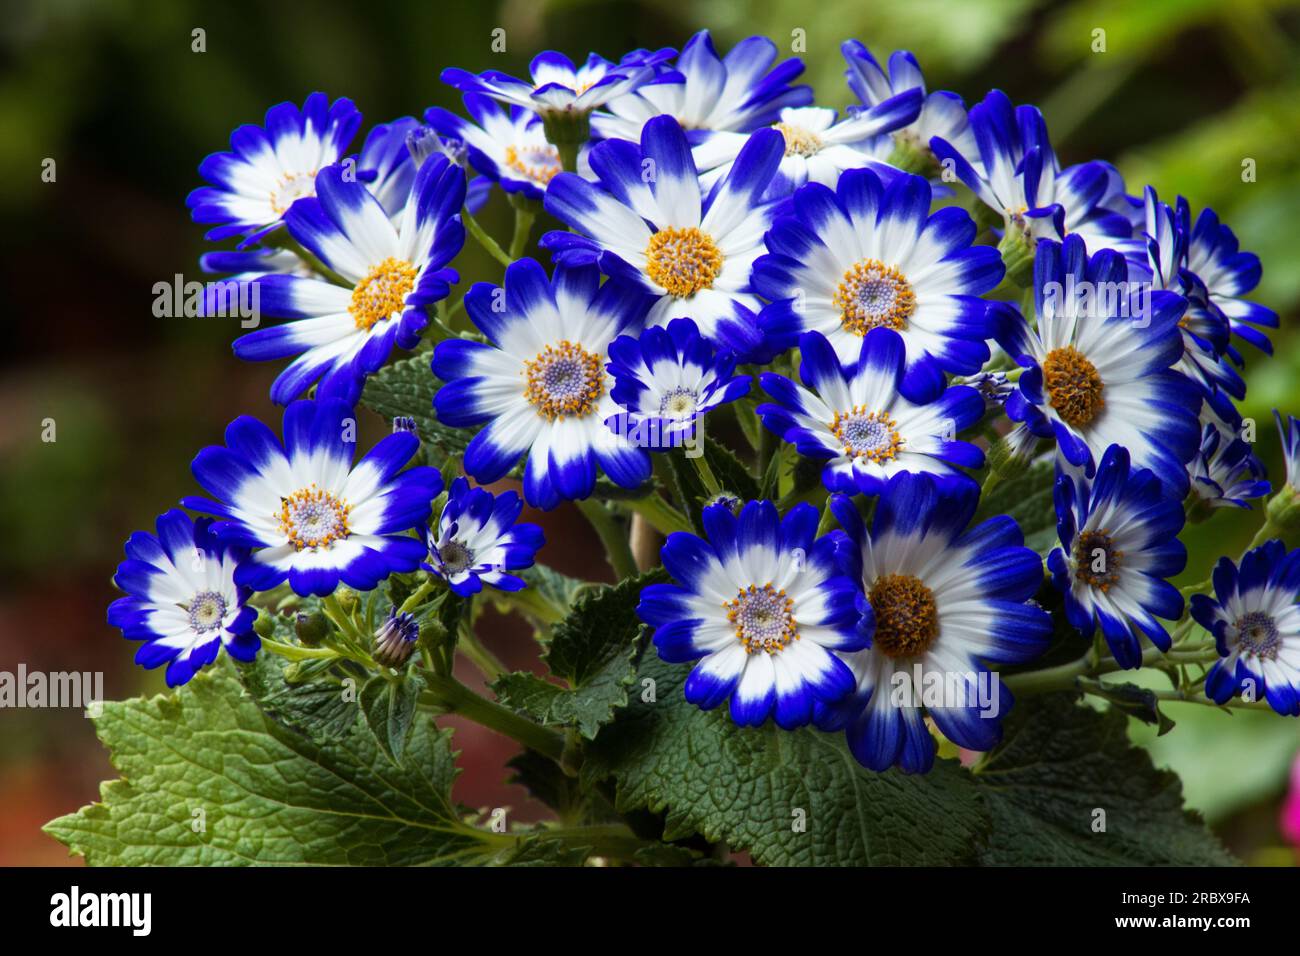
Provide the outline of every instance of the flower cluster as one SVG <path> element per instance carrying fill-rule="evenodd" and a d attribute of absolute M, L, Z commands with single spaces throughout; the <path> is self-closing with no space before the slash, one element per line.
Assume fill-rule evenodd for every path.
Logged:
<path fill-rule="evenodd" d="M 857 40 L 843 44 L 849 109 L 817 105 L 798 58 L 778 62 L 776 45 L 754 36 L 720 56 L 706 30 L 679 50 L 635 51 L 615 60 L 538 54 L 526 79 L 449 67 L 441 78 L 463 95 L 464 114 L 438 108 L 375 126 L 351 155 L 361 116 L 351 102 L 317 93 L 232 133 L 230 150 L 206 158 L 188 206 L 211 240 L 238 239 L 203 262 L 252 290 L 275 324 L 235 340 L 243 360 L 289 360 L 269 389 L 284 411 L 282 434 L 242 416 L 192 466 L 208 496 L 181 499 L 200 519 L 172 510 L 129 540 L 109 621 L 143 644 L 136 659 L 182 684 L 224 647 L 240 661 L 256 654 L 258 596 L 275 590 L 323 605 L 342 634 L 341 656 L 389 668 L 438 661 L 421 631 L 435 610 L 453 642 L 474 616 L 461 608 L 486 586 L 517 598 L 544 537 L 521 513 L 579 501 L 624 575 L 618 513 L 634 514 L 634 537 L 666 533 L 659 557 L 672 582 L 642 587 L 637 608 L 663 661 L 691 665 L 683 695 L 704 710 L 725 705 L 734 723 L 839 733 L 863 767 L 926 772 L 943 741 L 980 753 L 996 746 L 1015 688 L 1151 665 L 1172 675 L 1180 699 L 1223 705 L 1235 697 L 1300 714 L 1300 556 L 1277 539 L 1300 528 L 1300 425 L 1285 428 L 1289 481 L 1267 504 L 1268 523 L 1239 563 L 1224 557 L 1205 586 L 1180 589 L 1183 525 L 1271 494 L 1243 415 L 1242 341 L 1266 352 L 1277 315 L 1251 298 L 1261 266 L 1214 213 L 1131 188 L 1108 162 L 1060 166 L 1042 112 L 995 89 L 969 109 L 956 93 L 929 90 L 914 55 L 900 50 L 881 63 Z M 424 353 L 432 406 L 405 408 L 389 434 L 354 461 L 366 383 L 384 375 L 395 348 Z M 369 651 L 359 650 L 340 592 L 371 592 L 400 578 Z M 481 243 L 505 271 L 453 297 L 467 235 Z M 473 217 L 494 190 L 515 209 L 516 234 L 504 250 Z M 465 430 L 459 456 L 420 441 L 430 422 L 442 433 Z M 1051 647 L 1076 653 L 1077 665 L 1032 670 Z M 1030 516 L 1032 499 L 1055 518 L 1024 528 L 1003 510 Z M 557 224 L 529 248 L 535 216 Z M 517 478 L 523 488 L 495 494 L 481 486 Z M 714 435 L 751 445 L 738 457 Z"/>

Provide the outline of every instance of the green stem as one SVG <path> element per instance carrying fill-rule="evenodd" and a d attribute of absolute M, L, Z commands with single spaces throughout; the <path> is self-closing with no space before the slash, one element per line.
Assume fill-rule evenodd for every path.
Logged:
<path fill-rule="evenodd" d="M 523 255 L 525 245 L 531 234 L 531 229 L 536 217 L 535 210 L 523 204 L 528 200 L 520 200 L 519 204 L 515 206 L 515 219 L 514 230 L 508 254 L 513 261 L 519 258 Z"/>
<path fill-rule="evenodd" d="M 514 261 L 483 228 L 472 215 L 466 207 L 461 213 L 462 221 L 470 235 L 496 260 L 501 264 L 508 267 Z"/>
<path fill-rule="evenodd" d="M 481 642 L 468 622 L 462 620 L 458 633 L 458 647 L 491 683 L 509 671 L 495 654 Z"/>
<path fill-rule="evenodd" d="M 311 648 L 288 644 L 263 637 L 261 641 L 261 647 L 266 650 L 292 661 L 346 657 L 334 648 L 327 647 Z"/>
<path fill-rule="evenodd" d="M 641 498 L 620 500 L 617 504 L 620 508 L 642 516 L 654 529 L 665 536 L 676 531 L 694 532 L 687 517 L 656 492 L 650 494 Z"/>
<path fill-rule="evenodd" d="M 637 569 L 627 536 L 614 519 L 609 509 L 596 499 L 590 498 L 576 502 L 577 507 L 585 516 L 602 541 L 606 551 L 607 558 L 616 575 L 620 580 L 637 576 Z"/>
<path fill-rule="evenodd" d="M 453 712 L 511 739 L 554 760 L 559 761 L 564 748 L 563 736 L 519 715 L 503 706 L 477 694 L 451 676 L 426 673 L 425 678 L 428 690 L 421 694 L 420 704 L 433 707 L 443 712 Z"/>
<path fill-rule="evenodd" d="M 322 599 L 322 610 L 331 621 L 345 637 L 358 642 L 362 642 L 362 637 L 351 615 L 344 610 L 338 600 L 336 594 L 331 594 Z"/>
<path fill-rule="evenodd" d="M 551 625 L 557 623 L 567 615 L 567 609 L 559 607 L 535 587 L 530 586 L 521 590 L 512 592 L 501 592 L 494 595 L 494 599 L 510 606 L 544 625 Z"/>
<path fill-rule="evenodd" d="M 697 472 L 710 495 L 718 495 L 724 490 L 708 464 L 704 452 L 704 447 L 700 445 L 699 454 L 692 459 Z"/>
<path fill-rule="evenodd" d="M 431 579 L 426 579 L 402 604 L 398 610 L 399 614 L 407 613 L 413 611 L 436 586 L 435 582 Z"/>

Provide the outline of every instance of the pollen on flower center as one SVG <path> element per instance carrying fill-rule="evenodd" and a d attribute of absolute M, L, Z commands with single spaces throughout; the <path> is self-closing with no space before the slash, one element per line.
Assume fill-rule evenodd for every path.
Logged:
<path fill-rule="evenodd" d="M 679 386 L 664 394 L 660 403 L 660 414 L 667 418 L 680 419 L 691 417 L 696 411 L 698 400 L 698 393 L 693 389 Z"/>
<path fill-rule="evenodd" d="M 1271 616 L 1261 611 L 1250 611 L 1237 620 L 1236 625 L 1239 646 L 1242 651 L 1255 657 L 1270 660 L 1276 660 L 1280 646 L 1280 635 L 1275 622 Z"/>
<path fill-rule="evenodd" d="M 350 534 L 349 521 L 350 506 L 333 493 L 320 489 L 314 483 L 281 499 L 282 505 L 278 518 L 280 529 L 298 552 L 308 548 L 328 548 L 334 541 L 344 539 Z"/>
<path fill-rule="evenodd" d="M 318 171 L 312 170 L 308 172 L 294 173 L 286 173 L 280 180 L 270 194 L 269 203 L 277 216 L 283 215 L 297 199 L 314 196 L 314 183 Z"/>
<path fill-rule="evenodd" d="M 463 572 L 472 566 L 474 562 L 474 554 L 461 542 L 453 539 L 438 547 L 438 555 L 444 569 L 448 574 L 453 575 Z"/>
<path fill-rule="evenodd" d="M 368 331 L 377 323 L 388 319 L 405 308 L 406 297 L 414 287 L 418 269 L 406 260 L 389 257 L 377 265 L 355 286 L 349 308 L 357 329 Z"/>
<path fill-rule="evenodd" d="M 805 128 L 783 122 L 779 122 L 772 126 L 782 134 L 785 142 L 785 156 L 794 156 L 811 157 L 820 151 L 823 146 L 822 140 L 813 132 Z"/>
<path fill-rule="evenodd" d="M 540 414 L 552 420 L 565 417 L 583 417 L 592 413 L 605 390 L 604 375 L 601 356 L 587 351 L 580 345 L 564 340 L 554 346 L 549 345 L 533 359 L 525 362 L 524 369 L 526 379 L 525 398 L 537 407 Z"/>
<path fill-rule="evenodd" d="M 217 629 L 222 625 L 227 608 L 224 596 L 214 591 L 203 591 L 195 594 L 188 607 L 190 625 L 193 630 L 199 633 L 204 633 Z"/>
<path fill-rule="evenodd" d="M 938 635 L 938 612 L 932 591 L 920 580 L 912 575 L 893 573 L 878 577 L 867 594 L 877 623 L 872 645 L 891 659 L 914 657 L 926 653 Z"/>
<path fill-rule="evenodd" d="M 1094 420 L 1105 404 L 1102 394 L 1105 386 L 1093 363 L 1074 346 L 1065 346 L 1051 351 L 1042 364 L 1044 386 L 1051 406 L 1065 423 L 1074 428 L 1082 428 Z"/>
<path fill-rule="evenodd" d="M 736 636 L 749 654 L 763 652 L 774 654 L 783 650 L 789 642 L 799 638 L 797 623 L 793 615 L 793 600 L 781 589 L 775 589 L 770 582 L 760 587 L 753 585 L 740 589 L 736 599 L 722 603 L 727 619 L 734 627 Z"/>
<path fill-rule="evenodd" d="M 833 303 L 840 311 L 843 328 L 862 337 L 873 328 L 884 327 L 902 331 L 916 308 L 915 294 L 910 283 L 900 271 L 875 259 L 868 258 L 857 262 L 846 271 L 833 297 Z"/>
<path fill-rule="evenodd" d="M 897 431 L 896 422 L 884 412 L 868 412 L 864 406 L 856 406 L 848 412 L 837 412 L 829 425 L 830 431 L 843 446 L 843 454 L 852 458 L 866 458 L 875 463 L 881 463 L 895 459 L 905 443 Z"/>
<path fill-rule="evenodd" d="M 1116 549 L 1109 533 L 1106 529 L 1082 531 L 1076 540 L 1073 551 L 1076 579 L 1105 593 L 1118 582 L 1124 552 Z"/>
<path fill-rule="evenodd" d="M 519 147 L 512 145 L 507 147 L 505 153 L 505 162 L 508 167 L 530 180 L 540 185 L 546 185 L 563 169 L 558 150 L 553 146 L 548 144 Z"/>
<path fill-rule="evenodd" d="M 704 289 L 709 289 L 722 270 L 723 257 L 711 237 L 696 227 L 666 227 L 651 235 L 645 254 L 647 258 L 646 275 L 672 295 L 681 298 L 688 297 Z"/>

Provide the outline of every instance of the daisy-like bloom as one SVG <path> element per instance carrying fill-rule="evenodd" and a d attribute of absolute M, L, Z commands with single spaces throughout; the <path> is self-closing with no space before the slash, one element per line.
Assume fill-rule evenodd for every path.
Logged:
<path fill-rule="evenodd" d="M 806 182 L 817 182 L 833 187 L 846 169 L 870 167 L 888 181 L 899 171 L 877 160 L 870 147 L 870 140 L 913 121 L 921 105 L 920 90 L 908 90 L 869 109 L 864 109 L 838 122 L 836 110 L 811 106 L 784 109 L 772 127 L 782 134 L 785 146 L 784 155 L 768 193 L 773 198 L 786 196 Z M 706 191 L 728 172 L 749 137 L 748 133 L 723 131 L 694 136 L 693 156 Z"/>
<path fill-rule="evenodd" d="M 432 361 L 433 373 L 445 382 L 433 400 L 440 422 L 455 428 L 488 424 L 468 443 L 463 468 L 482 485 L 501 479 L 525 454 L 524 491 L 528 504 L 548 510 L 565 500 L 586 499 L 594 489 L 598 465 L 618 486 L 634 488 L 650 477 L 650 454 L 613 433 L 604 422 L 620 410 L 611 395 L 612 379 L 606 369 L 609 344 L 620 334 L 640 329 L 648 302 L 638 287 L 613 279 L 601 285 L 597 267 L 557 265 L 552 281 L 534 259 L 520 259 L 506 269 L 504 287 L 477 282 L 465 296 L 466 312 L 489 342 L 455 338 L 438 343 Z"/>
<path fill-rule="evenodd" d="M 1300 491 L 1300 419 L 1287 414 L 1285 423 L 1280 412 L 1275 409 L 1273 413 L 1282 448 L 1286 477 L 1286 486 L 1295 491 Z"/>
<path fill-rule="evenodd" d="M 558 52 L 546 51 L 536 55 L 530 65 L 531 83 L 494 70 L 476 75 L 459 68 L 447 68 L 442 71 L 441 80 L 465 93 L 479 93 L 505 104 L 523 107 L 544 117 L 555 114 L 584 115 L 614 98 L 630 92 L 653 78 L 662 64 L 673 56 L 674 50 L 665 48 L 658 51 L 637 50 L 625 56 L 616 64 L 592 53 L 581 67 L 576 67 L 568 57 Z"/>
<path fill-rule="evenodd" d="M 1141 634 L 1162 651 L 1168 651 L 1171 641 L 1165 627 L 1156 619 L 1177 620 L 1183 612 L 1183 597 L 1167 579 L 1181 572 L 1186 564 L 1186 548 L 1176 537 L 1185 523 L 1182 501 L 1170 493 L 1151 470 L 1131 464 L 1128 449 L 1112 444 L 1102 456 L 1094 481 L 1059 469 L 1054 491 L 1058 535 L 1061 545 L 1047 557 L 1054 584 L 1063 593 L 1067 620 L 1086 637 L 1091 637 L 1099 626 L 1114 658 L 1124 669 L 1142 666 Z"/>
<path fill-rule="evenodd" d="M 1230 330 L 1227 318 L 1210 302 L 1208 291 L 1200 279 L 1187 268 L 1187 254 L 1190 229 L 1184 203 L 1177 212 L 1159 200 L 1155 190 L 1148 186 L 1144 192 L 1145 233 L 1147 256 L 1145 262 L 1130 261 L 1130 270 L 1135 278 L 1146 275 L 1153 288 L 1174 292 L 1186 298 L 1186 311 L 1178 323 L 1184 346 L 1182 357 L 1175 368 L 1200 385 L 1211 400 L 1221 391 L 1234 398 L 1244 398 L 1245 380 L 1222 358 L 1229 347 Z"/>
<path fill-rule="evenodd" d="M 760 130 L 749 139 L 729 172 L 706 197 L 685 135 L 675 119 L 666 115 L 649 120 L 642 131 L 640 145 L 615 139 L 601 143 L 591 149 L 590 162 L 599 182 L 593 184 L 575 174 L 561 173 L 550 182 L 544 201 L 546 210 L 578 232 L 548 232 L 540 241 L 563 264 L 598 262 L 605 273 L 635 283 L 656 297 L 646 321 L 650 325 L 661 325 L 673 318 L 692 318 L 704 338 L 744 360 L 765 361 L 765 343 L 754 316 L 761 304 L 750 285 L 751 266 L 763 249 L 763 235 L 770 223 L 777 203 L 762 200 L 784 154 L 784 138 L 775 130 Z"/>
<path fill-rule="evenodd" d="M 1192 494 L 1207 506 L 1213 508 L 1232 506 L 1245 509 L 1250 509 L 1250 499 L 1266 496 L 1270 491 L 1270 484 L 1265 478 L 1265 468 L 1246 442 L 1229 434 L 1224 434 L 1214 422 L 1206 422 L 1203 427 L 1201 445 L 1189 466 Z"/>
<path fill-rule="evenodd" d="M 386 436 L 354 465 L 357 423 L 351 406 L 335 399 L 294 401 L 284 410 L 283 444 L 265 424 L 248 416 L 237 417 L 225 431 L 226 445 L 205 447 L 195 458 L 191 468 L 198 482 L 214 498 L 188 497 L 181 504 L 219 517 L 211 529 L 224 542 L 258 549 L 234 571 L 235 584 L 265 592 L 287 580 L 296 594 L 326 596 L 341 582 L 358 591 L 370 590 L 391 573 L 414 571 L 427 554 L 423 541 L 404 533 L 423 526 L 443 482 L 437 470 L 426 466 L 401 470 L 419 448 L 419 438 L 402 430 Z"/>
<path fill-rule="evenodd" d="M 317 172 L 341 160 L 362 119 L 352 102 L 345 98 L 330 103 L 325 93 L 311 93 L 301 109 L 288 101 L 269 108 L 264 126 L 242 125 L 231 134 L 231 151 L 210 154 L 199 166 L 199 172 L 211 185 L 192 190 L 186 201 L 195 222 L 213 225 L 205 237 L 213 241 L 244 234 L 251 243 L 279 225 L 295 200 L 314 195 Z"/>
<path fill-rule="evenodd" d="M 428 322 L 427 306 L 447 296 L 459 274 L 446 266 L 463 247 L 465 234 L 459 215 L 465 196 L 465 172 L 439 155 L 419 167 L 407 202 L 395 226 L 377 199 L 359 182 L 346 179 L 340 166 L 322 170 L 317 179 L 317 197 L 300 201 L 286 216 L 287 229 L 294 238 L 349 284 L 342 285 L 290 275 L 271 275 L 258 280 L 262 312 L 295 320 L 255 331 L 235 340 L 234 352 L 245 360 L 266 360 L 298 355 L 273 382 L 271 398 L 284 405 L 319 380 L 319 393 L 355 402 L 365 378 L 383 365 L 394 347 L 414 348 Z"/>
<path fill-rule="evenodd" d="M 698 439 L 697 427 L 707 412 L 749 394 L 750 378 L 734 375 L 735 359 L 729 355 L 717 355 L 690 319 L 674 319 L 664 328 L 647 328 L 638 337 L 621 336 L 610 345 L 608 370 L 613 377 L 612 399 L 624 410 L 605 422 L 612 430 L 638 445 L 657 452 L 690 443 Z"/>
<path fill-rule="evenodd" d="M 1229 557 L 1221 557 L 1212 575 L 1215 597 L 1199 593 L 1191 598 L 1190 611 L 1195 620 L 1215 637 L 1220 658 L 1206 675 L 1205 694 L 1221 705 L 1239 693 L 1251 700 L 1266 699 L 1274 711 L 1286 716 L 1300 716 L 1300 609 L 1295 602 L 1300 591 L 1300 551 L 1288 551 L 1282 541 L 1274 539 L 1245 553 L 1239 567 Z"/>
<path fill-rule="evenodd" d="M 896 391 L 904 371 L 905 349 L 901 336 L 891 329 L 873 329 L 862 341 L 860 355 L 851 363 L 841 363 L 827 339 L 818 332 L 805 333 L 800 340 L 802 388 L 784 376 L 766 372 L 760 377 L 763 388 L 778 402 L 759 405 L 756 411 L 767 428 L 793 444 L 803 456 L 827 461 L 821 476 L 828 490 L 849 493 L 880 494 L 892 476 L 900 472 L 926 472 L 945 480 L 968 480 L 953 465 L 978 468 L 985 462 L 981 449 L 955 437 L 958 432 L 977 423 L 984 414 L 984 399 L 969 386 L 951 386 L 933 403 L 917 406 Z"/>
<path fill-rule="evenodd" d="M 399 217 L 406 205 L 419 164 L 415 161 L 409 143 L 422 137 L 427 128 L 411 117 L 401 117 L 389 123 L 379 124 L 370 130 L 356 159 L 356 179 L 367 186 L 391 219 Z"/>
<path fill-rule="evenodd" d="M 465 106 L 473 121 L 441 108 L 429 108 L 425 114 L 426 121 L 442 136 L 453 138 L 464 143 L 468 151 L 469 162 L 480 174 L 497 183 L 508 193 L 520 193 L 531 199 L 540 200 L 550 182 L 562 169 L 559 151 L 547 140 L 542 123 L 534 112 L 521 106 L 502 107 L 489 97 L 474 93 L 468 93 L 463 96 Z"/>
<path fill-rule="evenodd" d="M 1062 170 L 1050 142 L 1043 118 L 1036 106 L 1013 107 L 1005 93 L 995 89 L 969 111 L 969 121 L 978 152 L 971 153 L 968 139 L 965 147 L 935 135 L 930 144 L 941 162 L 950 159 L 957 175 L 984 203 L 1004 217 L 1005 227 L 1030 241 L 1043 238 L 1062 239 L 1069 235 L 1081 235 L 1091 253 L 1108 247 L 1140 260 L 1146 254 L 1141 242 L 1133 237 L 1132 220 L 1110 209 L 1118 194 L 1122 194 L 1122 180 L 1110 165 L 1098 162 L 1083 163 Z"/>
<path fill-rule="evenodd" d="M 988 668 L 989 664 L 1020 664 L 1034 659 L 1049 645 L 1051 617 L 1030 601 L 1043 580 L 1039 555 L 1024 547 L 1021 531 L 1013 519 L 999 515 L 968 529 L 978 502 L 978 488 L 971 482 L 944 488 L 924 474 L 899 474 L 891 478 L 878 503 L 869 532 L 851 498 L 833 495 L 830 506 L 848 535 L 840 554 L 863 590 L 876 624 L 871 647 L 843 656 L 854 675 L 855 690 L 842 701 L 818 707 L 815 723 L 825 731 L 845 730 L 849 748 L 860 763 L 877 771 L 896 765 L 905 773 L 927 772 L 932 765 L 937 744 L 922 719 L 927 715 L 946 738 L 969 750 L 989 751 L 1001 738 L 1001 721 L 1014 702 L 1011 694 Z"/>
<path fill-rule="evenodd" d="M 523 579 L 506 571 L 532 566 L 536 552 L 545 543 L 541 527 L 531 523 L 516 523 L 524 504 L 517 493 L 509 491 L 496 496 L 481 488 L 471 488 L 466 478 L 458 477 L 453 482 L 436 530 L 425 532 L 430 555 L 424 569 L 443 579 L 456 594 L 466 596 L 479 592 L 484 584 L 506 591 L 517 591 L 527 586 Z"/>
<path fill-rule="evenodd" d="M 683 47 L 672 72 L 610 102 L 605 110 L 591 116 L 592 131 L 601 138 L 640 141 L 645 123 L 660 114 L 675 117 L 686 130 L 750 132 L 776 123 L 782 109 L 810 105 L 814 99 L 811 88 L 805 85 L 791 86 L 789 82 L 803 73 L 804 63 L 794 57 L 773 65 L 779 50 L 770 39 L 760 36 L 749 37 L 736 45 L 725 57 L 718 57 L 709 30 L 700 30 Z"/>
<path fill-rule="evenodd" d="M 1001 258 L 991 246 L 971 246 L 977 229 L 965 210 L 949 207 L 930 214 L 931 188 L 920 176 L 900 175 L 886 188 L 870 170 L 850 170 L 841 176 L 835 190 L 811 182 L 793 195 L 792 215 L 778 216 L 765 240 L 770 253 L 754 262 L 754 289 L 772 301 L 759 318 L 765 331 L 780 349 L 793 345 L 801 331 L 817 331 L 826 336 L 844 363 L 857 361 L 865 334 L 881 326 L 899 332 L 906 348 L 906 368 L 899 390 L 914 403 L 936 399 L 944 388 L 944 373 L 975 374 L 991 354 L 985 341 L 994 332 L 987 303 L 976 296 L 995 288 L 1005 274 Z"/>
<path fill-rule="evenodd" d="M 945 91 L 927 92 L 924 78 L 915 57 L 908 51 L 896 51 L 889 58 L 887 72 L 874 58 L 867 47 L 853 39 L 842 42 L 841 51 L 847 65 L 845 76 L 849 87 L 867 109 L 872 109 L 907 91 L 914 91 L 924 98 L 918 114 L 904 125 L 889 132 L 889 136 L 879 136 L 871 153 L 878 158 L 890 160 L 907 171 L 935 180 L 939 174 L 939 161 L 930 148 L 931 139 L 937 136 L 954 146 L 964 156 L 977 157 L 978 149 L 961 96 Z M 983 165 L 975 158 L 977 168 Z"/>
<path fill-rule="evenodd" d="M 149 669 L 167 663 L 166 680 L 169 687 L 184 684 L 202 667 L 214 661 L 222 645 L 232 657 L 245 662 L 254 659 L 261 641 L 251 628 L 258 612 L 246 604 L 252 591 L 235 583 L 235 569 L 249 556 L 246 549 L 222 544 L 211 534 L 209 519 L 195 521 L 177 508 L 157 518 L 157 536 L 144 532 L 133 533 L 125 545 L 127 559 L 118 566 L 114 581 L 129 596 L 115 600 L 108 610 L 108 624 L 120 628 L 127 639 L 143 641 L 134 660 Z"/>
<path fill-rule="evenodd" d="M 1041 438 L 1055 438 L 1062 457 L 1091 474 L 1102 454 L 1113 444 L 1127 448 L 1136 467 L 1151 469 L 1179 498 L 1187 493 L 1188 481 L 1185 465 L 1196 452 L 1200 437 L 1199 411 L 1203 392 L 1173 367 L 1184 353 L 1179 324 L 1187 301 L 1177 294 L 1129 282 L 1125 259 L 1109 249 L 1088 257 L 1082 238 L 1070 235 L 1063 243 L 1040 241 L 1035 262 L 1034 291 L 1038 327 L 1034 328 L 1011 306 L 1002 310 L 1005 320 L 998 337 L 1004 349 L 1024 367 L 1018 390 L 1007 400 L 1007 414 L 1013 421 L 1024 422 Z"/>
<path fill-rule="evenodd" d="M 1238 240 L 1230 228 L 1221 224 L 1216 213 L 1206 207 L 1199 215 L 1190 229 L 1187 245 L 1187 267 L 1205 286 L 1212 305 L 1226 316 L 1233 334 L 1267 354 L 1272 354 L 1272 345 L 1266 334 L 1256 327 L 1277 328 L 1280 322 L 1275 311 L 1245 298 L 1260 282 L 1262 265 L 1257 254 L 1240 251 Z M 1181 196 L 1178 201 L 1180 217 L 1190 222 L 1190 210 Z M 1230 346 L 1229 353 L 1237 363 L 1241 365 L 1241 356 Z"/>
<path fill-rule="evenodd" d="M 663 565 L 679 584 L 652 584 L 643 589 L 636 613 L 655 629 L 653 639 L 660 658 L 673 664 L 700 660 L 685 681 L 685 699 L 707 710 L 730 698 L 730 717 L 741 726 L 760 726 L 770 715 L 781 728 L 792 729 L 810 722 L 816 703 L 836 701 L 853 687 L 852 673 L 834 652 L 858 651 L 870 642 L 871 611 L 863 606 L 854 580 L 844 575 L 837 558 L 835 535 L 816 536 L 819 512 L 807 503 L 796 504 L 782 520 L 770 501 L 750 501 L 735 515 L 726 503 L 705 507 L 702 519 L 707 541 L 685 531 L 670 534 L 661 552 Z"/>

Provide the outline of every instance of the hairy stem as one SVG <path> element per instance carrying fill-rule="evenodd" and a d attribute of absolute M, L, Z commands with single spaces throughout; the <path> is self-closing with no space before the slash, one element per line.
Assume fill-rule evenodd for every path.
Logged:
<path fill-rule="evenodd" d="M 600 538 L 605 548 L 608 561 L 619 579 L 634 577 L 637 573 L 637 568 L 628 539 L 607 507 L 595 499 L 590 498 L 576 502 L 577 507 L 587 519 Z"/>
<path fill-rule="evenodd" d="M 447 713 L 455 713 L 513 740 L 554 760 L 559 760 L 564 748 L 563 736 L 519 715 L 503 706 L 476 693 L 449 675 L 425 674 L 428 689 L 420 695 L 420 704 Z"/>

